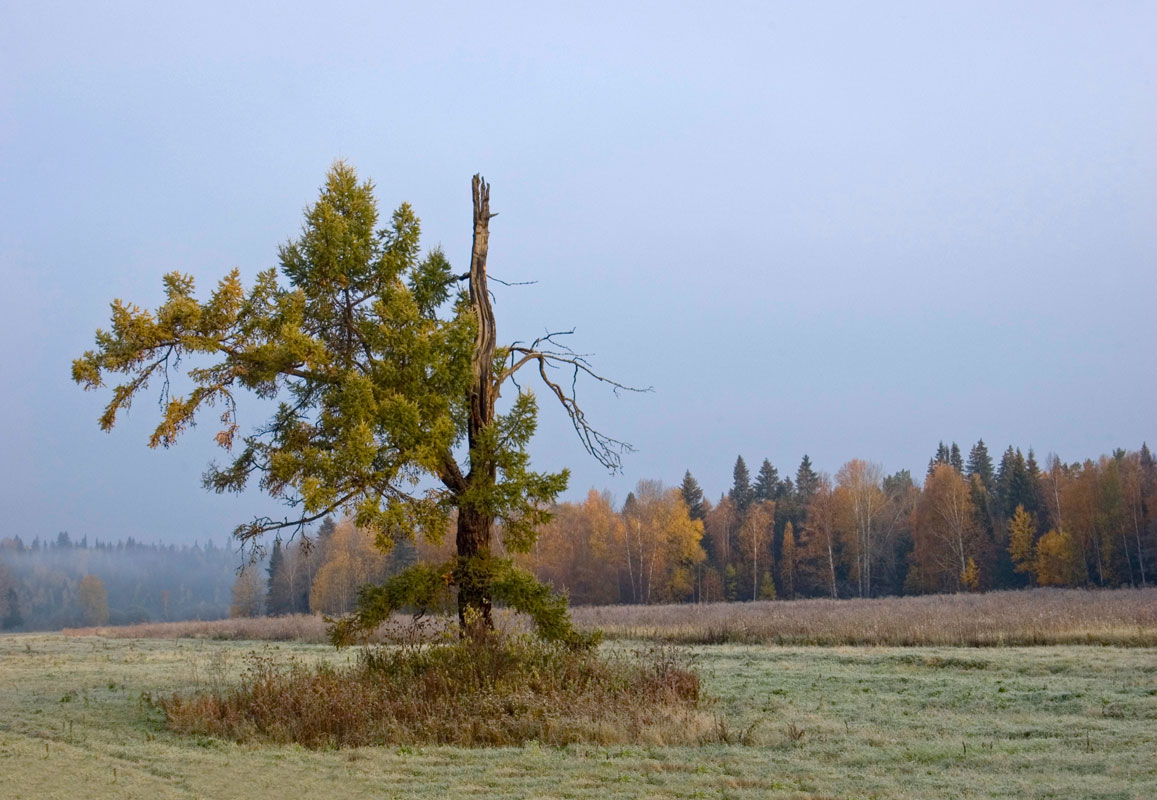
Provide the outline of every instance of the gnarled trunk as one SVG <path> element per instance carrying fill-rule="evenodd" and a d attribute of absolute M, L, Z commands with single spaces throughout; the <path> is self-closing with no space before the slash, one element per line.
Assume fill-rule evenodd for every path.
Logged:
<path fill-rule="evenodd" d="M 473 242 L 469 278 L 469 294 L 477 325 L 472 361 L 472 378 L 469 401 L 468 440 L 470 451 L 470 470 L 465 479 L 466 491 L 478 496 L 478 488 L 486 490 L 493 486 L 496 478 L 494 455 L 483 447 L 483 431 L 493 423 L 496 388 L 493 383 L 493 364 L 496 347 L 495 319 L 487 285 L 486 266 L 488 243 L 488 225 L 491 214 L 489 204 L 489 185 L 477 174 L 472 180 L 473 208 Z M 464 633 L 471 627 L 493 628 L 487 562 L 489 555 L 494 519 L 489 513 L 470 504 L 460 504 L 456 540 L 459 565 L 457 577 L 459 619 Z"/>

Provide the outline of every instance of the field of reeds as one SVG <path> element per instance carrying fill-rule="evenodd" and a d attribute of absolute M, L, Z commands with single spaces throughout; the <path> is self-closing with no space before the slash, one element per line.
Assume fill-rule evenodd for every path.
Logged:
<path fill-rule="evenodd" d="M 731 643 L 824 646 L 986 646 L 1109 645 L 1133 647 L 1157 647 L 1157 588 L 1100 591 L 1053 589 L 894 598 L 834 600 L 827 599 L 690 605 L 579 607 L 572 610 L 576 624 L 583 630 L 601 629 L 608 638 L 653 640 L 687 644 Z M 325 623 L 319 616 L 298 615 L 273 618 L 248 618 L 201 622 L 154 623 L 117 628 L 77 629 L 67 634 L 131 638 L 197 638 L 201 639 L 327 642 Z M 391 642 L 412 635 L 407 617 L 398 617 L 377 634 L 375 641 Z M 517 630 L 519 621 L 505 616 L 499 624 Z M 427 619 L 427 631 L 438 632 L 439 622 Z"/>
<path fill-rule="evenodd" d="M 806 600 L 692 605 L 586 607 L 573 610 L 579 627 L 600 629 L 610 638 L 646 639 L 693 644 L 735 643 L 824 646 L 978 646 L 1107 645 L 1138 647 L 1157 647 L 1157 588 L 1098 591 L 1055 589 L 849 600 L 813 599 Z"/>

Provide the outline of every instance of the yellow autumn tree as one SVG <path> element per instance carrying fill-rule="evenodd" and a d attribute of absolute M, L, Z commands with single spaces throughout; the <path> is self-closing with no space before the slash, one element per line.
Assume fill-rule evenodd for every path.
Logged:
<path fill-rule="evenodd" d="M 235 618 L 242 617 L 256 617 L 262 615 L 264 588 L 258 569 L 254 566 L 249 566 L 240 572 L 234 582 L 232 589 L 232 603 L 230 609 L 230 616 Z"/>
<path fill-rule="evenodd" d="M 572 604 L 611 604 L 621 600 L 616 565 L 622 544 L 624 529 L 624 520 L 613 508 L 609 495 L 591 490 L 583 504 L 564 503 L 555 508 L 553 519 L 540 530 L 537 540 L 529 553 L 518 558 L 519 562 L 530 569 L 535 576 L 567 594 Z"/>
<path fill-rule="evenodd" d="M 766 599 L 774 599 L 774 584 L 771 579 L 772 559 L 770 545 L 774 520 L 775 501 L 764 501 L 751 504 L 747 511 L 739 533 L 745 556 L 748 560 L 751 578 L 751 600 L 761 599 L 761 594 L 770 594 Z M 760 580 L 761 568 L 766 574 L 766 582 Z M 765 583 L 771 586 L 765 589 Z"/>
<path fill-rule="evenodd" d="M 968 572 L 968 563 L 978 552 L 980 544 L 980 532 L 975 522 L 976 514 L 970 486 L 960 473 L 949 464 L 937 464 L 925 483 L 924 490 L 912 516 L 913 555 L 922 582 L 921 589 L 928 591 L 954 591 L 966 586 L 964 579 Z"/>
<path fill-rule="evenodd" d="M 641 480 L 623 512 L 624 522 L 619 550 L 630 587 L 632 602 L 649 603 L 662 600 L 677 601 L 689 598 L 694 590 L 694 568 L 706 558 L 700 543 L 703 535 L 703 522 L 691 519 L 679 489 L 665 490 L 660 482 Z"/>
<path fill-rule="evenodd" d="M 389 559 L 378 545 L 374 534 L 358 527 L 348 519 L 338 523 L 326 547 L 326 560 L 315 575 L 310 594 L 310 606 L 312 611 L 334 615 L 347 613 L 353 609 L 357 600 L 359 587 L 382 580 L 388 575 Z"/>
<path fill-rule="evenodd" d="M 1081 583 L 1081 566 L 1078 562 L 1080 554 L 1072 537 L 1065 531 L 1051 530 L 1037 541 L 1035 567 L 1037 583 L 1042 586 L 1064 586 L 1075 587 Z"/>
<path fill-rule="evenodd" d="M 788 521 L 785 525 L 781 549 L 780 567 L 781 583 L 786 599 L 793 599 L 795 595 L 795 579 L 796 563 L 794 530 L 792 522 Z"/>
<path fill-rule="evenodd" d="M 103 582 L 99 577 L 90 574 L 83 577 L 78 585 L 77 602 L 86 625 L 94 626 L 107 624 L 109 620 L 108 597 L 107 590 Z"/>
<path fill-rule="evenodd" d="M 1018 505 L 1010 522 L 1009 529 L 1009 554 L 1016 573 L 1027 573 L 1031 575 L 1035 572 L 1036 560 L 1036 526 L 1032 516 L 1024 509 L 1023 505 Z"/>
<path fill-rule="evenodd" d="M 980 571 L 974 559 L 970 556 L 961 575 L 961 585 L 969 591 L 975 591 L 979 588 L 980 580 Z"/>

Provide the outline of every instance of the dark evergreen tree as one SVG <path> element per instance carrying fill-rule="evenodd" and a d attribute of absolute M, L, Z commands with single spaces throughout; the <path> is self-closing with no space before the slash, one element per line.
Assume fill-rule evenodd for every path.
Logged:
<path fill-rule="evenodd" d="M 977 476 L 985 490 L 991 492 L 995 478 L 993 461 L 982 438 L 981 438 L 971 449 L 965 473 L 966 477 Z"/>
<path fill-rule="evenodd" d="M 745 512 L 753 499 L 754 493 L 750 481 L 750 475 L 742 456 L 738 456 L 733 471 L 733 486 L 729 495 L 741 515 Z"/>
<path fill-rule="evenodd" d="M 951 449 L 942 441 L 940 441 L 935 455 L 929 462 L 927 472 L 928 477 L 934 472 L 936 466 L 940 464 L 951 464 Z"/>
<path fill-rule="evenodd" d="M 893 497 L 899 496 L 915 486 L 910 470 L 904 469 L 883 478 L 882 487 L 886 495 Z"/>
<path fill-rule="evenodd" d="M 688 470 L 685 474 L 681 486 L 682 497 L 688 509 L 690 518 L 694 520 L 701 520 L 705 518 L 704 497 L 701 487 Z"/>
<path fill-rule="evenodd" d="M 629 517 L 637 513 L 638 505 L 638 500 L 633 492 L 629 492 L 624 502 L 621 512 L 623 515 Z"/>
<path fill-rule="evenodd" d="M 327 540 L 334 532 L 336 528 L 336 524 L 331 516 L 326 516 L 318 527 L 318 538 L 323 541 Z"/>
<path fill-rule="evenodd" d="M 1141 469 L 1143 475 L 1148 482 L 1157 479 L 1157 463 L 1147 445 L 1147 442 L 1143 442 L 1139 454 Z"/>
<path fill-rule="evenodd" d="M 797 470 L 795 483 L 796 491 L 801 506 L 805 507 L 818 489 L 819 481 L 819 475 L 814 471 L 809 456 L 805 453 Z"/>
<path fill-rule="evenodd" d="M 267 587 L 265 603 L 266 614 L 270 616 L 277 616 L 292 613 L 295 605 L 280 538 L 276 538 L 267 567 Z"/>
<path fill-rule="evenodd" d="M 951 445 L 949 460 L 949 462 L 954 469 L 959 473 L 963 474 L 964 470 L 964 464 L 961 451 L 957 443 L 954 441 Z"/>
<path fill-rule="evenodd" d="M 778 501 L 787 501 L 794 500 L 796 492 L 795 485 L 790 477 L 786 477 L 776 483 L 775 498 Z"/>
<path fill-rule="evenodd" d="M 7 590 L 4 604 L 5 608 L 3 617 L 0 621 L 0 628 L 7 630 L 11 630 L 19 628 L 24 624 L 23 616 L 21 610 L 18 596 L 14 587 L 9 587 Z"/>
<path fill-rule="evenodd" d="M 1038 489 L 1030 473 L 1022 452 L 1010 445 L 1003 455 L 996 477 L 995 484 L 999 511 L 1004 519 L 1011 519 L 1017 506 L 1021 505 L 1030 513 L 1037 514 L 1040 510 Z"/>
<path fill-rule="evenodd" d="M 777 470 L 767 458 L 763 460 L 753 488 L 753 499 L 757 501 L 775 500 L 779 487 L 779 479 Z"/>

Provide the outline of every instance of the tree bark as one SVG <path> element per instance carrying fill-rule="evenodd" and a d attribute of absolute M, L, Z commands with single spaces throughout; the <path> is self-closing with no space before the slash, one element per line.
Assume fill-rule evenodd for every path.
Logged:
<path fill-rule="evenodd" d="M 468 440 L 470 452 L 470 470 L 465 480 L 466 490 L 475 498 L 488 493 L 497 478 L 494 454 L 487 451 L 483 439 L 485 430 L 493 423 L 496 388 L 493 383 L 493 364 L 496 347 L 495 319 L 487 284 L 486 265 L 488 246 L 488 226 L 491 215 L 489 201 L 489 186 L 478 174 L 472 180 L 473 210 L 473 242 L 469 278 L 469 294 L 477 325 L 472 360 L 472 378 L 469 401 Z M 494 516 L 470 503 L 460 503 L 456 539 L 459 566 L 457 579 L 459 621 L 464 634 L 472 627 L 493 628 L 492 608 L 485 561 L 489 558 Z"/>

